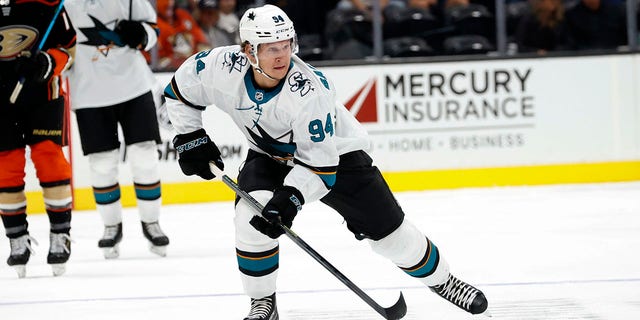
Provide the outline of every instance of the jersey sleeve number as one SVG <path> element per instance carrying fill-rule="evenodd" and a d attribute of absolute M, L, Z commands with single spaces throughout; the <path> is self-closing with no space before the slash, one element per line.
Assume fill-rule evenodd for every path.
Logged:
<path fill-rule="evenodd" d="M 198 73 L 203 70 L 206 66 L 204 62 L 201 59 L 207 56 L 211 53 L 212 50 L 207 50 L 209 51 L 202 51 L 198 53 L 195 57 L 196 63 L 196 74 L 200 74 Z"/>
<path fill-rule="evenodd" d="M 314 142 L 321 142 L 325 139 L 326 135 L 333 136 L 334 130 L 332 121 L 331 114 L 327 114 L 326 120 L 324 126 L 320 119 L 316 119 L 312 120 L 309 124 L 309 133 L 311 134 L 310 139 Z"/>

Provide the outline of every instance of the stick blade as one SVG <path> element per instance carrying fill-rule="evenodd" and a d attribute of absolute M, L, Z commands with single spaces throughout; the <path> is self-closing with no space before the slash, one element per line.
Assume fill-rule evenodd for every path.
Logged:
<path fill-rule="evenodd" d="M 391 320 L 395 320 L 403 318 L 406 314 L 407 312 L 407 308 L 402 292 L 400 292 L 400 296 L 397 302 L 392 306 L 384 309 L 385 311 L 385 318 Z"/>

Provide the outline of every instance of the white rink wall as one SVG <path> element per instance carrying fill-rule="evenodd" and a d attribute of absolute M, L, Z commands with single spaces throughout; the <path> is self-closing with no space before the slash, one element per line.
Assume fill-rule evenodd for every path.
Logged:
<path fill-rule="evenodd" d="M 318 70 L 332 80 L 338 97 L 370 131 L 372 150 L 376 163 L 384 173 L 494 168 L 627 162 L 633 163 L 632 179 L 640 179 L 640 105 L 638 100 L 640 56 L 635 54 L 601 56 L 398 64 L 337 67 L 326 67 Z M 229 172 L 234 173 L 248 151 L 244 139 L 227 116 L 211 106 L 204 114 L 206 129 L 221 149 Z M 163 130 L 161 173 L 163 183 L 180 183 L 200 180 L 183 176 L 177 165 L 175 152 L 170 143 L 173 133 Z M 73 132 L 72 147 L 75 188 L 88 188 L 91 184 L 87 160 L 82 154 L 74 120 L 72 120 Z M 27 177 L 27 191 L 40 190 L 32 168 Z M 123 165 L 121 172 L 121 185 L 132 185 L 128 167 Z M 157 74 L 160 83 L 168 83 L 172 74 Z"/>

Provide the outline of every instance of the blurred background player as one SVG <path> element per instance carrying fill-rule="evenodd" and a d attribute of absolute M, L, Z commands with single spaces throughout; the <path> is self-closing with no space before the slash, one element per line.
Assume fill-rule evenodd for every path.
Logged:
<path fill-rule="evenodd" d="M 221 28 L 221 20 L 222 14 L 217 0 L 200 0 L 198 6 L 199 9 L 197 19 L 199 25 L 205 34 L 211 47 L 215 47 L 226 46 L 235 44 L 239 44 L 239 37 L 237 27 L 231 31 Z"/>
<path fill-rule="evenodd" d="M 45 207 L 50 223 L 50 245 L 46 263 L 51 265 L 55 276 L 63 274 L 70 255 L 70 235 L 72 200 L 70 183 L 71 179 L 71 169 L 61 147 L 66 143 L 64 100 L 61 84 L 61 73 L 67 69 L 73 60 L 76 35 L 63 8 L 60 12 L 40 52 L 36 50 L 43 39 L 60 3 L 59 0 L 42 1 L 1 1 L 2 14 L 0 22 L 0 121 L 0 213 L 6 234 L 10 241 L 11 250 L 7 263 L 15 268 L 21 278 L 26 275 L 25 265 L 29 261 L 33 244 L 37 242 L 29 235 L 26 211 L 25 181 L 26 146 L 29 146 L 31 159 L 35 166 L 36 174 L 42 188 Z M 10 97 L 20 77 L 25 77 L 24 86 L 13 104 Z"/>
<path fill-rule="evenodd" d="M 88 157 L 95 200 L 105 228 L 103 237 L 97 245 L 104 250 L 106 259 L 119 257 L 118 244 L 122 237 L 122 218 L 121 191 L 118 179 L 118 170 L 120 159 L 120 143 L 118 129 L 119 124 L 126 147 L 126 159 L 131 169 L 143 233 L 151 244 L 151 251 L 164 257 L 169 240 L 158 224 L 161 204 L 161 186 L 158 168 L 159 158 L 156 144 L 161 142 L 152 92 L 155 79 L 141 51 L 150 49 L 157 42 L 156 13 L 148 0 L 69 0 L 66 6 L 78 34 L 78 44 L 76 62 L 70 73 L 72 102 L 76 115 L 83 153 Z"/>
<path fill-rule="evenodd" d="M 340 213 L 356 239 L 368 241 L 373 251 L 387 258 L 406 273 L 420 281 L 434 292 L 460 308 L 473 314 L 484 313 L 488 304 L 483 292 L 449 274 L 449 266 L 437 247 L 407 219 L 381 174 L 365 150 L 370 147 L 366 131 L 343 105 L 337 102 L 333 85 L 320 71 L 305 63 L 294 54 L 297 50 L 296 35 L 292 21 L 281 9 L 271 4 L 245 11 L 240 23 L 241 46 L 229 46 L 201 52 L 187 60 L 178 70 L 165 90 L 169 115 L 178 135 L 173 140 L 183 173 L 209 179 L 216 177 L 210 170 L 210 163 L 224 169 L 220 151 L 203 129 L 202 112 L 211 104 L 229 114 L 248 140 L 250 150 L 237 178 L 239 186 L 265 206 L 259 214 L 243 199 L 237 199 L 235 208 L 236 254 L 245 294 L 251 298 L 250 312 L 245 320 L 278 320 L 276 300 L 276 280 L 279 268 L 279 237 L 284 232 L 274 221 L 280 221 L 289 228 L 304 204 L 319 200 Z"/>
<path fill-rule="evenodd" d="M 157 25 L 160 32 L 158 42 L 158 57 L 159 55 L 158 69 L 163 70 L 174 70 L 190 56 L 202 50 L 210 49 L 211 47 L 206 36 L 191 13 L 185 9 L 176 6 L 175 0 L 157 0 Z"/>
<path fill-rule="evenodd" d="M 219 16 L 218 27 L 224 30 L 228 33 L 234 35 L 234 44 L 240 44 L 239 31 L 239 19 L 236 14 L 237 4 L 236 0 L 218 0 Z M 205 1 L 207 0 L 200 0 Z"/>

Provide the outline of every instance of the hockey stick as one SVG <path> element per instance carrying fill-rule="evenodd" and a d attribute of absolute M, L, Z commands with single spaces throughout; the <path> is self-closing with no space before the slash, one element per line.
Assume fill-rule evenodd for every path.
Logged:
<path fill-rule="evenodd" d="M 376 302 L 317 252 L 295 233 L 289 228 L 278 221 L 277 225 L 283 229 L 285 234 L 295 243 L 330 272 L 383 317 L 390 320 L 400 319 L 405 316 L 407 309 L 402 292 L 400 292 L 400 296 L 397 302 L 392 306 L 388 308 L 384 308 Z M 264 206 L 245 191 L 241 189 L 239 185 L 213 164 L 210 164 L 211 171 L 217 176 L 230 188 L 239 196 L 246 201 L 258 212 L 262 212 Z"/>
<path fill-rule="evenodd" d="M 48 27 L 39 44 L 37 48 L 34 52 L 31 52 L 31 55 L 36 55 L 40 52 L 46 41 L 50 33 L 50 32 L 54 25 L 57 18 L 63 7 L 65 0 L 60 0 L 60 2 Z M 14 89 L 10 97 L 10 103 L 13 104 L 15 103 L 21 91 L 25 81 L 25 76 L 20 76 L 19 80 Z"/>

